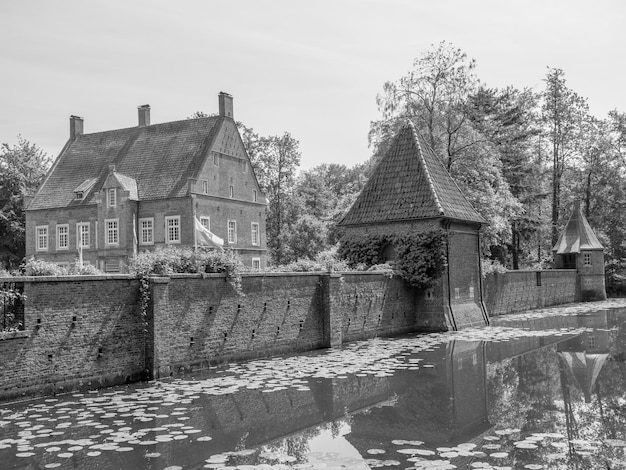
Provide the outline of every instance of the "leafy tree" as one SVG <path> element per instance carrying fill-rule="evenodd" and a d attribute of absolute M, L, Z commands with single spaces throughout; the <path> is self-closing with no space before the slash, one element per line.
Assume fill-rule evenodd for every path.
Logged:
<path fill-rule="evenodd" d="M 502 90 L 480 87 L 468 100 L 468 114 L 474 126 L 494 146 L 502 165 L 502 175 L 508 184 L 511 194 L 520 205 L 520 209 L 510 219 L 511 241 L 509 245 L 513 269 L 519 269 L 520 264 L 528 264 L 531 242 L 538 236 L 541 220 L 537 211 L 546 196 L 542 160 L 536 156 L 537 141 L 541 131 L 536 111 L 538 97 L 530 89 L 518 90 L 510 86 Z M 507 254 L 500 250 L 496 254 L 503 265 L 507 261 Z"/>
<path fill-rule="evenodd" d="M 3 143 L 0 149 L 0 260 L 4 267 L 11 269 L 17 268 L 25 255 L 25 210 L 24 198 L 34 194 L 42 182 L 51 163 L 50 158 L 37 146 L 18 136 L 18 144 L 11 145 Z"/>
<path fill-rule="evenodd" d="M 551 216 L 551 234 L 552 244 L 556 243 L 560 230 L 559 222 L 560 218 L 561 200 L 563 177 L 569 160 L 579 151 L 583 134 L 583 124 L 588 113 L 588 108 L 586 100 L 567 87 L 563 70 L 556 68 L 550 68 L 545 79 L 546 87 L 543 93 L 543 120 L 546 127 L 552 158 L 552 193 Z"/>
<path fill-rule="evenodd" d="M 477 92 L 479 83 L 475 71 L 475 61 L 468 58 L 466 54 L 446 42 L 443 42 L 414 61 L 413 68 L 405 76 L 394 82 L 387 82 L 384 86 L 384 94 L 378 97 L 378 104 L 383 116 L 382 121 L 371 123 L 370 142 L 374 147 L 374 159 L 380 158 L 389 146 L 391 138 L 406 119 L 411 119 L 419 131 L 442 161 L 468 199 L 489 222 L 484 232 L 485 247 L 502 245 L 510 239 L 510 218 L 515 216 L 519 210 L 517 202 L 511 194 L 507 183 L 502 174 L 502 166 L 496 146 L 486 138 L 472 121 L 470 98 Z"/>

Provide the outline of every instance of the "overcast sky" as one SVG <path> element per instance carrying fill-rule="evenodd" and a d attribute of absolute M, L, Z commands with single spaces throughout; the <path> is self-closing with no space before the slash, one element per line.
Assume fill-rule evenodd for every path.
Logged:
<path fill-rule="evenodd" d="M 517 86 L 541 90 L 548 66 L 562 68 L 569 87 L 588 99 L 592 113 L 601 118 L 614 108 L 626 112 L 626 3 L 621 0 L 552 1 L 388 0 L 253 0 L 143 1 L 122 0 L 91 1 L 83 0 L 0 0 L 0 142 L 16 143 L 18 133 L 56 157 L 69 136 L 69 115 L 83 116 L 86 133 L 136 126 L 138 105 L 150 104 L 152 124 L 183 119 L 198 110 L 217 113 L 217 95 L 221 90 L 234 95 L 234 117 L 265 136 L 289 131 L 301 144 L 303 170 L 330 161 L 350 165 L 365 161 L 371 155 L 367 140 L 370 121 L 380 118 L 375 101 L 385 81 L 398 79 L 410 69 L 414 58 L 444 39 L 477 60 L 477 73 L 482 82 L 491 87 Z"/>

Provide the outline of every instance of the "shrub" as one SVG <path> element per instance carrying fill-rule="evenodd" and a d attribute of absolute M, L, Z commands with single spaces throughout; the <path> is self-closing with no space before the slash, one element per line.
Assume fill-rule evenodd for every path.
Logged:
<path fill-rule="evenodd" d="M 54 263 L 30 257 L 20 268 L 23 273 L 28 276 L 55 276 L 78 275 L 96 275 L 102 273 L 95 266 L 87 264 L 80 265 L 77 259 L 76 261 L 68 266 L 60 266 Z"/>
<path fill-rule="evenodd" d="M 291 263 L 274 267 L 270 270 L 276 272 L 313 272 L 346 271 L 353 270 L 346 261 L 337 257 L 335 248 L 321 252 L 317 255 L 314 260 L 308 259 L 301 259 Z"/>
<path fill-rule="evenodd" d="M 507 272 L 507 268 L 498 261 L 489 259 L 481 259 L 481 266 L 482 276 L 485 277 L 489 274 L 498 273 L 502 274 Z"/>
<path fill-rule="evenodd" d="M 129 265 L 129 272 L 141 278 L 145 278 L 151 275 L 166 276 L 178 273 L 225 273 L 227 279 L 238 294 L 243 295 L 241 288 L 241 274 L 244 268 L 239 256 L 232 250 L 218 251 L 210 250 L 201 250 L 195 251 L 190 248 L 167 247 L 167 248 L 139 253 Z"/>

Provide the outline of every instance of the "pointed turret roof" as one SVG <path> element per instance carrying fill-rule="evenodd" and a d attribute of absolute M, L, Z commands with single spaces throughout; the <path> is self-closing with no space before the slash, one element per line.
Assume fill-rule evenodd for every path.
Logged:
<path fill-rule="evenodd" d="M 430 218 L 443 218 L 480 223 L 486 223 L 485 219 L 475 210 L 462 193 L 440 160 L 418 134 L 413 124 L 409 120 L 394 138 L 389 149 L 374 171 L 358 198 L 339 225 L 355 225 Z"/>
<path fill-rule="evenodd" d="M 553 248 L 555 254 L 580 253 L 581 250 L 603 250 L 603 246 L 599 241 L 589 224 L 583 213 L 580 205 L 580 201 L 576 201 L 574 209 L 566 226 L 562 232 L 557 242 Z"/>

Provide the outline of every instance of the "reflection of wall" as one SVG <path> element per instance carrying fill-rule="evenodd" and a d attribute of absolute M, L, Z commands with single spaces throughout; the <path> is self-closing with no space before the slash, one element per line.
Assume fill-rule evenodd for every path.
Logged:
<path fill-rule="evenodd" d="M 436 352 L 430 353 L 425 361 L 434 364 L 434 369 L 424 368 L 407 374 L 397 373 L 390 381 L 391 392 L 397 396 L 395 406 L 391 408 L 373 408 L 363 413 L 355 413 L 352 419 L 351 433 L 345 436 L 364 455 L 374 442 L 388 442 L 392 439 L 422 440 L 429 445 L 442 445 L 448 443 L 459 443 L 484 431 L 489 425 L 487 421 L 487 407 L 485 395 L 485 360 L 482 342 L 453 342 Z"/>

